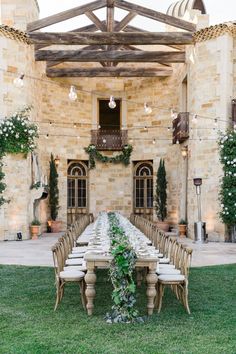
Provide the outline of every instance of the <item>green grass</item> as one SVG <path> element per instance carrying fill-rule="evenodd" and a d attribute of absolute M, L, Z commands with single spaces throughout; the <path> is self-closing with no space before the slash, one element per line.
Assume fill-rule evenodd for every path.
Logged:
<path fill-rule="evenodd" d="M 88 317 L 82 309 L 78 288 L 75 284 L 66 286 L 65 295 L 57 311 L 53 312 L 55 298 L 54 279 L 53 269 L 40 267 L 0 266 L 0 353 L 8 354 L 12 353 L 33 354 L 69 353 L 108 354 L 124 353 L 131 354 L 135 353 L 156 354 L 176 353 L 223 354 L 236 353 L 236 265 L 229 265 L 191 269 L 190 278 L 190 295 L 189 299 L 191 312 L 190 317 L 170 291 L 166 291 L 161 315 L 156 313 L 143 324 L 122 324 L 110 325 L 105 322 L 103 318 L 105 314 L 111 307 L 111 288 L 105 271 L 100 271 L 98 275 L 95 311 L 93 317 Z M 138 290 L 138 305 L 141 315 L 145 315 L 146 305 L 145 286 Z"/>

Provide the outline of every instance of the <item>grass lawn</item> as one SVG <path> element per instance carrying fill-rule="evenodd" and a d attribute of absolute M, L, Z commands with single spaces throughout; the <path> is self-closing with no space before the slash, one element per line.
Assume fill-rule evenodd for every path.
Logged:
<path fill-rule="evenodd" d="M 190 317 L 169 290 L 165 293 L 161 315 L 156 313 L 143 324 L 106 324 L 103 317 L 111 306 L 111 286 L 105 271 L 100 271 L 98 275 L 95 311 L 93 317 L 88 317 L 82 308 L 79 293 L 78 286 L 73 284 L 66 287 L 65 295 L 57 311 L 53 312 L 55 300 L 54 277 L 53 269 L 40 267 L 6 266 L 0 266 L 0 353 L 8 354 L 12 353 L 33 354 L 69 353 L 108 354 L 125 353 L 129 354 L 136 353 L 155 354 L 176 353 L 223 354 L 236 353 L 236 265 L 219 266 L 191 269 L 190 282 L 190 295 L 189 300 L 191 313 Z M 145 286 L 138 290 L 138 307 L 141 314 L 145 315 L 146 305 Z"/>

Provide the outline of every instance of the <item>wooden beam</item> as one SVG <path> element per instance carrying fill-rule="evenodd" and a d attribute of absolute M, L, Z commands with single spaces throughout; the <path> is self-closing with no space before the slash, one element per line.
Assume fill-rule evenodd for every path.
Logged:
<path fill-rule="evenodd" d="M 79 68 L 47 68 L 46 72 L 47 76 L 52 78 L 59 77 L 166 77 L 172 75 L 172 70 L 163 70 L 143 68 L 138 69 L 126 68 L 118 68 L 110 67 L 105 69 L 103 68 L 93 68 L 89 69 Z"/>
<path fill-rule="evenodd" d="M 89 11 L 90 12 L 85 12 L 85 15 L 94 23 L 98 30 L 105 31 L 106 31 L 106 27 L 99 19 L 94 13 Z"/>
<path fill-rule="evenodd" d="M 180 28 L 189 31 L 196 31 L 196 25 L 192 23 L 182 20 L 173 16 L 170 16 L 162 13 L 136 4 L 130 3 L 124 0 L 115 0 L 115 6 L 121 9 L 128 11 L 134 11 L 138 14 L 145 17 L 164 23 L 174 27 Z"/>
<path fill-rule="evenodd" d="M 27 31 L 34 31 L 54 24 L 83 14 L 88 11 L 93 11 L 101 8 L 107 5 L 107 0 L 98 0 L 87 4 L 64 11 L 48 17 L 32 22 L 27 25 Z"/>
<path fill-rule="evenodd" d="M 58 44 L 65 45 L 184 45 L 193 44 L 193 34 L 188 32 L 116 32 L 97 32 L 93 33 L 89 32 L 61 32 L 57 33 L 51 32 L 34 32 L 28 34 L 32 42 L 36 44 L 53 45 L 51 44 L 60 45 Z M 99 20 L 100 24 L 97 23 L 98 27 L 100 26 L 100 30 L 105 27 Z"/>
<path fill-rule="evenodd" d="M 127 26 L 129 22 L 137 16 L 137 13 L 133 11 L 131 12 L 130 12 L 117 24 L 116 25 L 114 29 L 115 32 L 118 32 L 124 30 Z"/>
<path fill-rule="evenodd" d="M 148 51 L 96 51 L 88 50 L 84 51 L 78 50 L 41 50 L 35 52 L 35 57 L 36 61 L 62 61 L 60 60 L 71 62 L 98 62 L 102 61 L 127 62 L 157 62 L 178 63 L 185 62 L 185 51 L 180 52 Z"/>

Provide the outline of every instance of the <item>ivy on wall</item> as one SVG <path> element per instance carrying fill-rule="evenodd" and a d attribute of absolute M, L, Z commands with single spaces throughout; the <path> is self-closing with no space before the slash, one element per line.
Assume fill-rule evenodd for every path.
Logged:
<path fill-rule="evenodd" d="M 221 205 L 220 217 L 223 223 L 229 226 L 236 225 L 236 131 L 228 131 L 224 134 L 221 134 L 219 141 L 220 156 L 220 160 L 223 165 L 224 176 L 221 181 L 220 188 L 220 192 L 219 197 Z"/>
<path fill-rule="evenodd" d="M 6 188 L 6 184 L 3 182 L 4 180 L 3 164 L 2 160 L 4 156 L 8 153 L 15 154 L 20 153 L 27 154 L 35 149 L 35 140 L 38 136 L 38 129 L 37 125 L 29 121 L 29 115 L 32 108 L 31 106 L 26 106 L 21 110 L 15 113 L 11 116 L 0 121 L 0 206 L 7 202 L 9 202 L 2 196 Z"/>
<path fill-rule="evenodd" d="M 84 148 L 85 152 L 89 154 L 89 168 L 93 170 L 96 166 L 96 160 L 97 160 L 104 163 L 109 163 L 107 162 L 114 163 L 122 163 L 126 166 L 129 165 L 130 161 L 130 157 L 133 149 L 131 145 L 125 145 L 122 150 L 122 153 L 113 157 L 110 157 L 102 155 L 97 149 L 95 145 L 91 144 L 88 147 Z"/>

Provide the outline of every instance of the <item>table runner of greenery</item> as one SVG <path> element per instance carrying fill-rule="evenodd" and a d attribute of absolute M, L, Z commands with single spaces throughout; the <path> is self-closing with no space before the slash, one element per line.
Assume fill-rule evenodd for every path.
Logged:
<path fill-rule="evenodd" d="M 109 225 L 109 235 L 111 243 L 111 253 L 113 257 L 109 271 L 113 287 L 112 297 L 114 304 L 112 307 L 112 311 L 106 315 L 107 323 L 116 323 L 121 322 L 125 323 L 136 322 L 143 322 L 142 318 L 138 317 L 138 312 L 134 307 L 136 300 L 136 287 L 133 278 L 133 274 L 137 257 L 136 253 L 133 248 L 124 230 L 120 225 L 119 221 L 115 213 L 108 213 Z"/>

